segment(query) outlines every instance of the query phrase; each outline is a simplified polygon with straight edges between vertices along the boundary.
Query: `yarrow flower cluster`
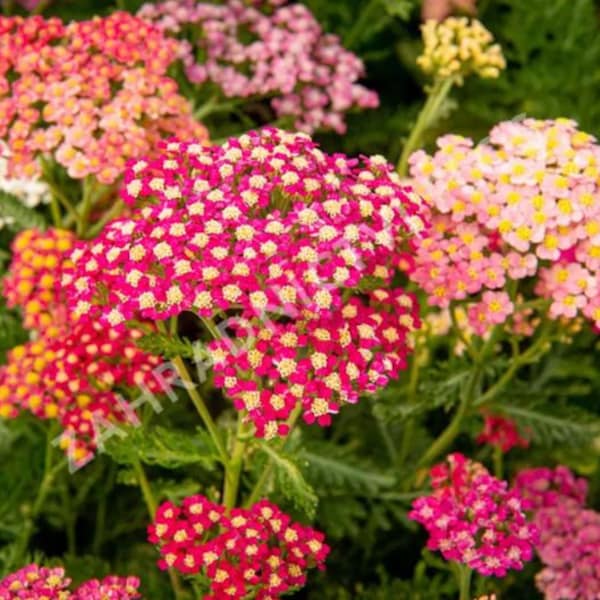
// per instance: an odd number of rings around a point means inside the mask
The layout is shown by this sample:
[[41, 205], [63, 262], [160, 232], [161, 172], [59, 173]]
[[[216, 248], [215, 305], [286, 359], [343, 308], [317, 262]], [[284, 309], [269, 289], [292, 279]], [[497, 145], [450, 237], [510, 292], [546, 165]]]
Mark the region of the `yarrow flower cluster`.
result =
[[80, 179], [93, 174], [101, 183], [112, 183], [122, 174], [127, 159], [150, 153], [160, 138], [177, 133], [199, 138], [206, 138], [205, 129], [193, 120], [188, 102], [178, 94], [176, 82], [165, 75], [167, 68], [177, 58], [178, 42], [164, 37], [161, 31], [143, 20], [123, 12], [116, 12], [107, 17], [65, 24], [57, 19], [0, 17], [0, 137], [6, 141], [11, 152], [8, 163], [11, 176], [33, 177], [39, 170], [37, 156], [51, 157], [66, 168], [71, 177]]
[[264, 499], [248, 509], [236, 508], [227, 514], [223, 506], [212, 502], [202, 495], [186, 497], [180, 507], [166, 501], [158, 508], [154, 522], [149, 528], [149, 541], [158, 545], [162, 557], [158, 564], [162, 568], [172, 567], [185, 574], [204, 574], [211, 590], [203, 599], [242, 599], [252, 592], [257, 600], [274, 600], [306, 583], [308, 569], [317, 567], [322, 570], [329, 551], [322, 533], [294, 522], [275, 505]]
[[161, 320], [190, 310], [209, 322], [215, 318], [222, 337], [208, 344], [215, 370], [215, 383], [231, 397], [237, 409], [247, 410], [260, 435], [286, 434], [285, 420], [301, 401], [305, 420], [326, 425], [342, 403], [358, 401], [359, 394], [379, 389], [405, 365], [409, 348], [408, 333], [420, 325], [416, 298], [391, 284], [397, 266], [406, 266], [410, 239], [424, 227], [418, 197], [399, 185], [398, 177], [382, 157], [350, 159], [340, 154], [327, 156], [306, 136], [267, 128], [207, 149], [196, 143], [167, 143], [161, 159], [140, 161], [130, 166], [125, 178], [124, 199], [144, 205], [130, 218], [114, 221], [92, 242], [80, 244], [71, 255], [75, 267], [63, 280], [78, 315], [106, 320], [112, 326], [122, 326], [126, 320], [141, 318]]
[[415, 500], [408, 517], [424, 525], [430, 535], [427, 548], [440, 551], [445, 559], [462, 563], [483, 575], [502, 577], [511, 569], [521, 569], [524, 563], [532, 558], [533, 548], [538, 538], [538, 532], [535, 526], [528, 522], [524, 510], [527, 506], [518, 491], [508, 489], [507, 483], [492, 476], [481, 464], [471, 461], [462, 455], [457, 453], [448, 456], [445, 462], [431, 468], [432, 494]]
[[70, 578], [66, 578], [64, 569], [59, 567], [55, 568], [41, 567], [35, 564], [30, 564], [0, 581], [0, 600], [133, 600], [141, 597], [138, 591], [140, 583], [137, 577], [122, 577], [111, 575], [101, 580], [93, 579], [85, 582], [72, 592], [68, 589], [71, 582]]
[[[8, 172], [8, 159], [11, 153], [5, 143], [0, 142], [0, 192], [4, 192], [17, 198], [25, 207], [34, 208], [41, 204], [47, 204], [50, 200], [50, 191], [46, 183], [35, 178], [19, 178], [9, 177]], [[11, 224], [7, 217], [0, 216], [0, 230], [4, 225]]]
[[500, 46], [493, 43], [493, 35], [485, 28], [481, 22], [475, 19], [471, 20], [465, 17], [450, 17], [440, 22], [433, 19], [425, 21], [421, 28], [424, 45], [423, 53], [417, 58], [417, 64], [427, 74], [437, 78], [454, 78], [458, 84], [462, 83], [464, 77], [475, 74], [483, 78], [497, 78], [506, 65]]
[[477, 438], [477, 442], [481, 444], [487, 444], [498, 447], [504, 454], [515, 447], [527, 448], [529, 445], [529, 440], [522, 436], [514, 421], [499, 415], [484, 414], [484, 425], [483, 429]]
[[515, 486], [532, 501], [534, 509], [534, 520], [542, 535], [536, 550], [545, 567], [536, 575], [536, 584], [547, 600], [595, 600], [600, 597], [600, 558], [598, 551], [600, 544], [600, 513], [584, 508], [587, 491], [587, 481], [576, 478], [567, 467], [560, 466], [555, 469], [537, 468], [523, 471], [516, 477]]
[[[475, 146], [470, 139], [452, 135], [438, 139], [438, 151], [432, 157], [420, 150], [410, 157], [412, 180], [416, 191], [430, 202], [432, 227], [428, 236], [418, 242], [416, 265], [412, 277], [428, 294], [430, 304], [445, 307], [454, 301], [473, 300], [468, 309], [470, 323], [480, 333], [514, 315], [515, 305], [507, 291], [509, 283], [537, 275], [536, 295], [549, 300], [551, 317], [572, 319], [581, 314], [600, 326], [600, 205], [597, 201], [600, 147], [591, 136], [578, 130], [574, 122], [563, 119], [543, 121], [528, 119], [521, 122], [504, 122], [492, 129], [488, 141]], [[526, 326], [528, 315], [520, 315], [521, 324]]]
[[333, 129], [341, 134], [345, 131], [344, 113], [353, 108], [375, 108], [378, 104], [378, 95], [355, 82], [364, 74], [363, 64], [357, 56], [342, 47], [337, 36], [324, 34], [319, 23], [303, 4], [280, 6], [283, 2], [254, 2], [252, 6], [241, 0], [228, 0], [222, 4], [189, 0], [168, 0], [159, 4], [144, 4], [138, 15], [154, 22], [167, 32], [176, 34], [189, 25], [201, 32], [195, 36], [194, 44], [185, 43], [183, 57], [187, 77], [194, 83], [214, 85], [226, 98], [271, 98], [271, 105], [278, 118], [292, 118], [294, 129], [310, 133], [319, 128]]
[[131, 412], [118, 394], [140, 386], [153, 392], [160, 392], [160, 381], [153, 376], [153, 371], [160, 363], [160, 358], [143, 353], [134, 343], [142, 334], [137, 330], [117, 330], [95, 322], [78, 319], [68, 311], [60, 281], [63, 270], [71, 264], [66, 257], [74, 242], [74, 236], [68, 231], [51, 229], [46, 232], [27, 230], [18, 235], [13, 242], [13, 261], [3, 285], [9, 304], [23, 307], [26, 326], [35, 329], [36, 339], [10, 350], [7, 364], [0, 367], [0, 417], [14, 417], [25, 409], [40, 418], [59, 419], [64, 431], [61, 445], [78, 465], [90, 459], [97, 445], [100, 428], [110, 422], [131, 420]]

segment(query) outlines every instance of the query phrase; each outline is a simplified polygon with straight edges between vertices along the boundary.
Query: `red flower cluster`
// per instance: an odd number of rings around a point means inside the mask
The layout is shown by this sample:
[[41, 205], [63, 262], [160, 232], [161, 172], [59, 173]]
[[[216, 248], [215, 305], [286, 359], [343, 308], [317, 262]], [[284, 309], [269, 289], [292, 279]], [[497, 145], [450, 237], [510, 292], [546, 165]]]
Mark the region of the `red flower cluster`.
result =
[[405, 265], [411, 237], [424, 227], [419, 199], [401, 185], [391, 166], [381, 157], [352, 159], [340, 154], [326, 155], [306, 136], [268, 128], [208, 149], [196, 143], [169, 142], [160, 159], [140, 161], [130, 166], [125, 179], [125, 200], [130, 204], [143, 203], [133, 217], [112, 222], [94, 242], [83, 243], [73, 252], [74, 272], [63, 279], [78, 315], [106, 320], [113, 327], [135, 318], [164, 319], [191, 310], [207, 321], [217, 319], [221, 337], [209, 345], [215, 372], [215, 383], [233, 399], [237, 408], [247, 410], [260, 435], [286, 434], [285, 420], [300, 401], [306, 421], [327, 425], [343, 403], [356, 402], [360, 394], [381, 388], [404, 367], [411, 348], [408, 334], [419, 326], [417, 301], [393, 282], [397, 267]]
[[23, 306], [26, 326], [36, 327], [36, 339], [9, 351], [7, 365], [0, 367], [0, 417], [16, 417], [22, 409], [29, 411], [40, 418], [59, 419], [64, 430], [62, 445], [76, 464], [85, 463], [95, 450], [100, 427], [114, 421], [125, 421], [128, 417], [128, 406], [118, 402], [118, 392], [141, 385], [153, 392], [160, 391], [159, 381], [151, 373], [160, 363], [160, 359], [142, 352], [134, 343], [142, 334], [136, 330], [118, 330], [89, 321], [77, 320], [68, 311], [60, 284], [63, 270], [71, 263], [64, 256], [75, 239], [69, 232], [52, 229], [46, 232], [24, 231], [15, 238], [13, 245], [14, 258], [3, 286], [11, 304]]
[[158, 29], [143, 20], [123, 12], [116, 12], [107, 17], [65, 25], [58, 19], [45, 20], [41, 17], [0, 17], [0, 138], [5, 139], [10, 147], [9, 171], [14, 175], [30, 176], [38, 172], [37, 155], [49, 155], [66, 168], [70, 176], [79, 179], [93, 174], [101, 183], [112, 183], [122, 174], [127, 159], [151, 152], [162, 137], [182, 132], [196, 138], [206, 138], [206, 130], [193, 120], [189, 104], [177, 91], [176, 82], [165, 75], [167, 68], [176, 59], [179, 49], [178, 43], [165, 37]]
[[492, 575], [503, 578], [509, 569], [521, 569], [524, 563], [532, 558], [533, 547], [539, 537], [536, 527], [528, 523], [524, 511], [525, 503], [517, 491], [507, 489], [507, 483], [494, 477], [479, 463], [471, 461], [462, 455], [457, 453], [448, 456], [446, 461], [431, 468], [432, 492], [430, 496], [420, 497], [414, 503], [408, 517], [424, 525], [430, 536], [427, 545], [429, 549], [440, 550], [445, 559], [462, 563], [485, 576]]
[[487, 444], [498, 447], [505, 453], [516, 447], [527, 448], [529, 444], [529, 440], [521, 435], [515, 423], [511, 420], [501, 416], [496, 415], [484, 414], [484, 428], [477, 438], [477, 442], [481, 444]]
[[308, 569], [315, 567], [322, 569], [329, 550], [322, 534], [308, 527], [295, 523], [275, 505], [265, 500], [258, 502], [249, 509], [235, 508], [227, 515], [223, 506], [213, 503], [203, 496], [198, 495], [185, 498], [180, 508], [167, 501], [158, 508], [154, 522], [149, 528], [149, 540], [159, 546], [162, 559], [158, 562], [161, 568], [173, 567], [185, 574], [204, 574], [211, 590], [204, 598], [217, 600], [246, 598], [250, 592], [258, 600], [273, 600], [305, 584]]
[[0, 581], [0, 600], [132, 600], [140, 597], [138, 590], [140, 583], [136, 577], [120, 577], [112, 575], [100, 580], [95, 579], [85, 582], [73, 592], [67, 589], [72, 580], [65, 577], [65, 569], [41, 567], [35, 564], [30, 564]]

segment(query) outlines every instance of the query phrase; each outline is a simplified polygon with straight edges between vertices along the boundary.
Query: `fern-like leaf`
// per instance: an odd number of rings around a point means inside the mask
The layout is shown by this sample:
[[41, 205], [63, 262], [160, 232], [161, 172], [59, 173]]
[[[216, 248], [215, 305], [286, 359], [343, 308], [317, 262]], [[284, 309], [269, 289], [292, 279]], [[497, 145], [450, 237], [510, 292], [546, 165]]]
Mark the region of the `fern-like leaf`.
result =
[[15, 231], [33, 228], [44, 230], [46, 226], [46, 220], [42, 215], [33, 209], [25, 206], [19, 198], [6, 192], [0, 191], [0, 220], [4, 222], [6, 226]]

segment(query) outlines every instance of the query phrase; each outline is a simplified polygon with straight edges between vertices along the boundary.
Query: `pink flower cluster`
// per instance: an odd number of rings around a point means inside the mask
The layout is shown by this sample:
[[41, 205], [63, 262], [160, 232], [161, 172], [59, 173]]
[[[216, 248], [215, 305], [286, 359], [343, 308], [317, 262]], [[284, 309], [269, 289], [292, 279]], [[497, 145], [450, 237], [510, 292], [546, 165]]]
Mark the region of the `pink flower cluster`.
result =
[[10, 174], [28, 177], [38, 172], [37, 156], [50, 156], [67, 169], [69, 176], [80, 179], [93, 174], [101, 183], [112, 183], [123, 173], [127, 159], [152, 152], [160, 138], [177, 133], [206, 139], [206, 130], [193, 120], [188, 102], [178, 94], [176, 82], [165, 75], [167, 68], [176, 59], [179, 43], [164, 37], [161, 31], [143, 20], [123, 12], [116, 12], [107, 17], [65, 25], [58, 19], [45, 20], [41, 17], [0, 17], [0, 137], [7, 142], [11, 152], [8, 166]]
[[481, 464], [471, 461], [462, 455], [457, 453], [448, 456], [445, 462], [431, 468], [432, 494], [415, 500], [408, 517], [424, 525], [430, 535], [427, 548], [440, 551], [445, 559], [462, 563], [485, 576], [504, 577], [509, 569], [521, 569], [524, 562], [532, 558], [534, 546], [538, 538], [538, 529], [527, 521], [524, 511], [526, 505], [518, 491], [507, 489], [507, 483], [492, 476]]
[[554, 470], [543, 468], [528, 469], [518, 474], [515, 484], [516, 488], [533, 501], [535, 522], [542, 534], [536, 550], [545, 567], [536, 575], [536, 584], [547, 600], [597, 600], [600, 596], [600, 556], [598, 552], [600, 545], [600, 513], [584, 508], [588, 482], [576, 478], [568, 468], [560, 466]]
[[202, 496], [198, 495], [185, 498], [181, 507], [165, 502], [158, 508], [154, 522], [149, 528], [149, 540], [158, 545], [162, 556], [159, 565], [162, 569], [173, 567], [185, 574], [203, 574], [209, 582], [210, 593], [202, 597], [206, 600], [237, 599], [247, 598], [249, 593], [258, 600], [273, 600], [306, 584], [307, 569], [317, 567], [322, 570], [329, 551], [322, 533], [296, 523], [275, 505], [264, 499], [248, 509], [235, 508], [227, 515], [223, 506], [214, 503]]
[[303, 4], [273, 7], [283, 2], [255, 2], [250, 6], [241, 0], [228, 0], [222, 4], [184, 0], [169, 0], [159, 4], [144, 4], [138, 15], [154, 22], [167, 32], [177, 34], [188, 25], [200, 30], [192, 43], [185, 42], [183, 56], [187, 76], [193, 83], [215, 85], [226, 98], [271, 98], [271, 104], [277, 116], [292, 119], [294, 129], [310, 133], [319, 128], [333, 129], [341, 134], [345, 131], [344, 113], [353, 108], [375, 108], [378, 104], [378, 95], [355, 82], [364, 74], [363, 64], [357, 56], [342, 47], [337, 36], [324, 34], [319, 23]]
[[125, 174], [124, 197], [129, 204], [143, 203], [133, 217], [112, 222], [94, 241], [80, 244], [73, 253], [74, 271], [62, 279], [77, 314], [87, 318], [101, 318], [117, 328], [130, 319], [162, 320], [192, 310], [221, 333], [209, 345], [217, 384], [232, 398], [238, 410], [247, 410], [261, 437], [287, 433], [285, 421], [300, 401], [306, 422], [327, 425], [342, 403], [357, 402], [360, 394], [377, 390], [404, 367], [411, 347], [407, 335], [419, 325], [418, 306], [414, 297], [392, 283], [398, 265], [405, 265], [411, 238], [424, 227], [418, 198], [401, 185], [391, 166], [381, 157], [352, 159], [340, 154], [327, 156], [305, 134], [293, 134], [268, 128], [208, 149], [197, 143], [167, 142], [161, 158], [133, 163]]
[[[18, 235], [13, 244], [14, 258], [4, 284], [10, 303], [24, 307], [26, 324], [37, 326], [36, 339], [9, 351], [7, 364], [0, 367], [0, 417], [15, 417], [24, 409], [41, 418], [59, 419], [64, 431], [62, 445], [74, 462], [80, 465], [90, 459], [96, 447], [100, 428], [113, 421], [124, 421], [130, 418], [127, 405], [119, 400], [119, 393], [140, 386], [155, 392], [160, 390], [160, 383], [151, 371], [160, 364], [160, 358], [143, 353], [134, 343], [142, 334], [136, 330], [119, 330], [88, 320], [79, 320], [68, 311], [60, 284], [62, 272], [70, 264], [65, 256], [75, 239], [69, 232], [51, 229], [46, 232], [27, 230]], [[48, 317], [35, 320], [36, 315]]]
[[549, 121], [526, 119], [520, 122], [504, 122], [494, 127], [486, 141], [476, 145], [470, 139], [450, 134], [439, 139], [437, 152], [431, 157], [423, 151], [415, 152], [410, 159], [412, 179], [416, 190], [430, 202], [433, 225], [430, 236], [420, 241], [413, 278], [428, 294], [430, 304], [444, 307], [455, 301], [467, 300], [473, 302], [468, 311], [474, 328], [480, 332], [507, 319], [516, 309], [506, 290], [509, 283], [537, 275], [536, 295], [551, 300], [550, 316], [572, 318], [580, 313], [600, 325], [600, 217], [599, 188], [600, 147], [592, 136], [578, 130], [574, 122], [564, 119]]
[[521, 435], [514, 421], [498, 415], [484, 414], [484, 425], [483, 429], [476, 439], [479, 444], [487, 444], [498, 447], [501, 451], [505, 453], [516, 447], [527, 448], [529, 444], [529, 440]]
[[137, 577], [122, 577], [111, 575], [101, 580], [93, 579], [82, 584], [72, 593], [68, 588], [71, 582], [65, 575], [64, 568], [53, 568], [41, 567], [35, 564], [30, 564], [0, 581], [0, 600], [132, 600], [140, 597], [138, 590], [140, 583]]

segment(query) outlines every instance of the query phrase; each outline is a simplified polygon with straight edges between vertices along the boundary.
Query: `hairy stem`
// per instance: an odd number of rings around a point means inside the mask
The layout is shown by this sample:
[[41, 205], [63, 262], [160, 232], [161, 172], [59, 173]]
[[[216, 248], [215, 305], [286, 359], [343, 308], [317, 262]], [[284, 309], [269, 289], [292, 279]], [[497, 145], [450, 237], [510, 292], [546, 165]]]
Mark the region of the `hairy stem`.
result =
[[440, 110], [454, 83], [454, 78], [450, 77], [436, 80], [428, 95], [427, 99], [418, 116], [415, 124], [404, 146], [399, 160], [397, 166], [398, 173], [402, 176], [406, 176], [408, 172], [408, 160], [413, 151], [420, 147], [424, 135], [427, 130], [435, 121], [439, 116]]

